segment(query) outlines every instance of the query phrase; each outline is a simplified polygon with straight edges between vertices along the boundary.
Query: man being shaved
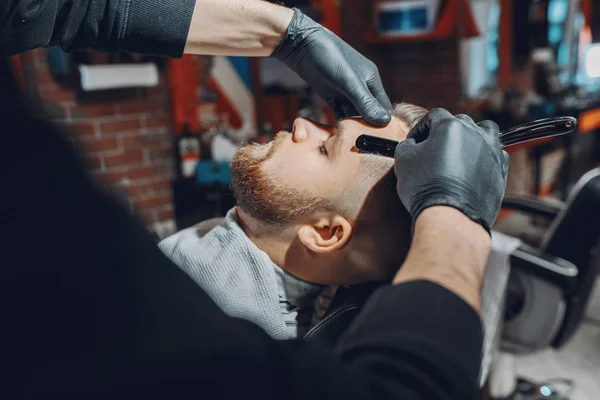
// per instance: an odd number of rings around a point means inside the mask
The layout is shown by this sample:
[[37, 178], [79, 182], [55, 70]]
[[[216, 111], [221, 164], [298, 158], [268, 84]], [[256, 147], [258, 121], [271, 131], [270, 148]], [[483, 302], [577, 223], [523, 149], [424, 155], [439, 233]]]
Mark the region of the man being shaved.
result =
[[396, 179], [393, 172], [393, 159], [359, 153], [353, 144], [360, 133], [401, 141], [428, 110], [418, 106], [402, 103], [394, 106], [392, 122], [382, 129], [369, 126], [360, 119], [344, 119], [334, 127], [320, 125], [301, 118], [296, 119], [291, 132], [281, 132], [268, 144], [247, 146], [239, 150], [232, 163], [232, 187], [238, 203], [227, 215], [223, 222], [202, 236], [195, 228], [185, 229], [160, 243], [160, 248], [197, 282], [227, 314], [256, 323], [276, 339], [303, 337], [309, 327], [316, 299], [326, 285], [348, 285], [388, 279], [400, 266], [408, 250], [410, 221], [396, 194]]

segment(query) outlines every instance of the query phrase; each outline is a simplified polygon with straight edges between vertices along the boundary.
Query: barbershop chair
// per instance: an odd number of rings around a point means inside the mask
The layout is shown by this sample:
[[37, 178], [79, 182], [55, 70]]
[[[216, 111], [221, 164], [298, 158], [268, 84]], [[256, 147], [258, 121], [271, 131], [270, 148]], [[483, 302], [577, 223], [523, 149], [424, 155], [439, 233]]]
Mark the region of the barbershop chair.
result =
[[[554, 203], [530, 197], [505, 197], [503, 207], [531, 217], [541, 226], [539, 219], [546, 219], [549, 223], [537, 243], [533, 243], [530, 236], [529, 243], [523, 245], [511, 256], [511, 272], [507, 287], [504, 324], [499, 352], [495, 356], [495, 364], [490, 375], [490, 399], [533, 399], [524, 392], [517, 373], [517, 362], [514, 355], [527, 354], [550, 347], [559, 349], [573, 336], [583, 319], [589, 299], [600, 270], [600, 167], [588, 172], [577, 182], [565, 203]], [[516, 232], [503, 232], [518, 236]]]
[[572, 337], [582, 320], [593, 287], [600, 270], [600, 258], [597, 253], [600, 243], [600, 167], [588, 172], [577, 182], [565, 203], [552, 203], [529, 197], [506, 197], [503, 203], [503, 209], [509, 209], [537, 218], [547, 219], [551, 223], [537, 246], [523, 245], [516, 251], [511, 260], [512, 273], [509, 279], [503, 335], [503, 350], [517, 354], [527, 353], [548, 347], [560, 348]]

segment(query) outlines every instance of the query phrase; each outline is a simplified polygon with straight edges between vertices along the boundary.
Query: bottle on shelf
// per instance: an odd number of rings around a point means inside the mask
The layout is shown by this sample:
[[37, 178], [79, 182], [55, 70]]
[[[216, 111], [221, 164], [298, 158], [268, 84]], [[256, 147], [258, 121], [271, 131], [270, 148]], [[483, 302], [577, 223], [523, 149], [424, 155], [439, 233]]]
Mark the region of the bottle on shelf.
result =
[[178, 144], [177, 142], [180, 168], [180, 174], [182, 178], [193, 178], [196, 173], [196, 167], [200, 158], [200, 149], [201, 149], [199, 137], [191, 133], [187, 124], [186, 124], [181, 135], [178, 139]]

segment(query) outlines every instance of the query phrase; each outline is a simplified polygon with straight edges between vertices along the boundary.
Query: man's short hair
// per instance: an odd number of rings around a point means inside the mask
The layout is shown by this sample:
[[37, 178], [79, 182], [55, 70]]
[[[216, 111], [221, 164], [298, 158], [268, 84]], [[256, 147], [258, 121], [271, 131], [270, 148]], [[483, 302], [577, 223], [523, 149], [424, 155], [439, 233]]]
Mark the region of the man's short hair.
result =
[[[357, 214], [355, 235], [362, 235], [365, 240], [361, 241], [370, 257], [364, 261], [365, 265], [376, 265], [394, 270], [402, 263], [410, 245], [410, 233], [411, 221], [410, 216], [398, 197], [396, 188], [397, 182], [393, 169], [394, 159], [380, 156], [366, 156], [361, 160], [360, 175], [362, 182], [358, 189], [363, 191], [355, 199], [359, 202], [350, 206]], [[406, 128], [397, 132], [396, 140], [401, 141], [405, 139], [411, 129], [415, 127], [428, 112], [425, 108], [407, 103], [400, 103], [393, 106], [392, 115], [405, 123]]]
[[393, 106], [393, 116], [399, 119], [405, 123], [408, 127], [410, 129], [414, 128], [419, 121], [427, 114], [428, 110], [423, 107], [408, 103], [401, 102]]
[[[401, 141], [405, 139], [411, 129], [427, 114], [428, 110], [422, 107], [412, 104], [403, 102], [394, 105], [392, 111], [393, 116], [403, 122], [407, 126], [408, 130], [404, 131], [398, 131], [395, 139]], [[380, 179], [388, 172], [393, 165], [393, 159], [376, 156], [368, 156], [363, 159], [361, 163], [361, 170], [363, 177], [370, 186], [374, 185]]]

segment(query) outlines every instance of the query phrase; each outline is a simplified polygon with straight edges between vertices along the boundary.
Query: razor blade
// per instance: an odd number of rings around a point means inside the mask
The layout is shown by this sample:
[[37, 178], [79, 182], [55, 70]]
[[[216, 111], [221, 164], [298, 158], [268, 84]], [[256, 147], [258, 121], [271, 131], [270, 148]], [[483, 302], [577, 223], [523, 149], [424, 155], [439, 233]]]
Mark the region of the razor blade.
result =
[[[502, 148], [530, 141], [557, 136], [564, 135], [574, 131], [577, 127], [577, 119], [569, 116], [556, 117], [541, 119], [526, 123], [501, 131], [499, 137]], [[357, 139], [355, 144], [360, 153], [374, 154], [392, 158], [394, 157], [395, 149], [400, 142], [369, 135], [361, 134]]]

